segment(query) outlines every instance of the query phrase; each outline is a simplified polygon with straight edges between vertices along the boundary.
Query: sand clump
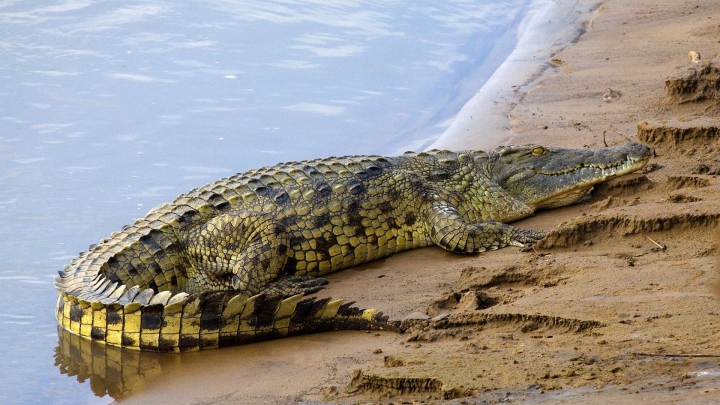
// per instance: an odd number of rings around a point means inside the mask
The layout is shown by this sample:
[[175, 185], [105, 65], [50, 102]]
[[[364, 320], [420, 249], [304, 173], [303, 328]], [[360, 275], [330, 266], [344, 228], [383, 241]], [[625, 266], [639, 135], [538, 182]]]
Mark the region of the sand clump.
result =
[[676, 119], [672, 119], [655, 122], [641, 122], [637, 128], [637, 136], [639, 141], [654, 146], [656, 150], [668, 154], [701, 157], [710, 157], [716, 153], [720, 144], [720, 121], [713, 118], [703, 117], [680, 121]]
[[664, 100], [665, 103], [677, 105], [687, 103], [709, 100], [716, 102], [720, 102], [720, 59], [709, 61], [702, 61], [696, 57], [697, 52], [691, 51], [695, 56], [692, 61], [695, 65], [688, 66], [680, 71], [672, 75], [665, 80], [666, 96]]

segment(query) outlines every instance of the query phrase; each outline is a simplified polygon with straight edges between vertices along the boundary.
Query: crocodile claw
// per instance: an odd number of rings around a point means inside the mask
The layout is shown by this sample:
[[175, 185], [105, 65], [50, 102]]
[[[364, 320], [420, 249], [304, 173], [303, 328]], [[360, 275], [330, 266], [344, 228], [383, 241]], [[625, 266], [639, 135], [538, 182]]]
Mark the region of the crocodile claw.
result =
[[328, 280], [324, 278], [305, 276], [291, 276], [289, 277], [283, 278], [269, 285], [263, 292], [270, 296], [281, 296], [285, 297], [298, 294], [309, 295], [325, 288], [324, 286], [328, 284]]

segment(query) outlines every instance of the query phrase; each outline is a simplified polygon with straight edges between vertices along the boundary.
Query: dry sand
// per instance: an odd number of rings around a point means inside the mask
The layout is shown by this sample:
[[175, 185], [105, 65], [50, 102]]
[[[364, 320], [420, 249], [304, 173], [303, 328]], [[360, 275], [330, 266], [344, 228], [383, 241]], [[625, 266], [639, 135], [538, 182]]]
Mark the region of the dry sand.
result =
[[[509, 402], [526, 403], [618, 403], [655, 402], [720, 403], [720, 311], [717, 268], [716, 229], [720, 215], [720, 135], [718, 117], [717, 80], [706, 89], [673, 87], [681, 93], [666, 101], [665, 79], [703, 68], [720, 50], [720, 11], [715, 0], [680, 2], [673, 0], [607, 0], [593, 15], [584, 35], [554, 56], [540, 75], [520, 89], [508, 115], [514, 144], [538, 143], [550, 146], [588, 147], [625, 143], [624, 137], [638, 139], [656, 148], [657, 156], [645, 172], [624, 177], [597, 188], [591, 198], [581, 204], [541, 213], [516, 224], [521, 227], [556, 231], [529, 253], [512, 247], [476, 256], [458, 256], [433, 248], [412, 251], [333, 275], [328, 289], [321, 295], [347, 298], [400, 319], [410, 314], [449, 314], [444, 320], [403, 334], [355, 332], [328, 333], [172, 357], [110, 352], [128, 370], [121, 386], [112, 386], [110, 379], [94, 382], [97, 392], [127, 390], [121, 404], [350, 403], [458, 403]], [[672, 102], [701, 91], [708, 97], [679, 105]], [[689, 51], [702, 55], [701, 64], [692, 63]]]

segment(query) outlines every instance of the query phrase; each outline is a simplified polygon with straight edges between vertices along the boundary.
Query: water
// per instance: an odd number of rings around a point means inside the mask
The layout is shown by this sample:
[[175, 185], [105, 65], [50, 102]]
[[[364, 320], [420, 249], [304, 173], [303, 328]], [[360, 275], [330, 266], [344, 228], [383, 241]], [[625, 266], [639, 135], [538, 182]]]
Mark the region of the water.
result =
[[0, 269], [0, 403], [109, 403], [113, 399], [89, 380], [85, 372], [54, 358], [58, 340], [53, 310], [57, 294], [51, 282], [58, 271], [80, 251], [147, 212], [150, 208], [194, 187], [234, 173], [279, 162], [331, 155], [371, 153], [389, 154], [408, 149], [421, 149], [432, 143], [510, 51], [517, 26], [531, 4], [531, 0], [423, 1], [282, 1], [101, 1], [79, 0], [56, 1], [0, 0]]

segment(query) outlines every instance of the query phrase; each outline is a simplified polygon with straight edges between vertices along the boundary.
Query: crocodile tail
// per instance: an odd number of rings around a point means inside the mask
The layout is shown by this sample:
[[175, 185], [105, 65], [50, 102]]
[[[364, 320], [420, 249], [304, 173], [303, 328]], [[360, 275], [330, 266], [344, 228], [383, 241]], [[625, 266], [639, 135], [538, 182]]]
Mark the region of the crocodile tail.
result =
[[181, 352], [230, 346], [296, 335], [337, 330], [397, 330], [398, 325], [378, 311], [353, 307], [351, 302], [345, 303], [341, 300], [304, 298], [300, 294], [286, 298], [269, 297], [263, 294], [248, 297], [231, 292], [205, 292], [193, 294], [180, 293], [173, 296], [168, 292], [160, 293], [145, 299], [146, 303], [130, 302], [124, 305], [116, 302], [105, 304], [98, 301], [89, 302], [61, 292], [58, 297], [56, 314], [61, 326], [75, 334], [111, 345], [154, 352]]
[[185, 206], [168, 209], [154, 209], [146, 217], [136, 220], [134, 224], [124, 227], [121, 231], [113, 233], [110, 238], [103, 239], [99, 244], [90, 246], [89, 250], [82, 253], [60, 272], [55, 284], [59, 291], [85, 301], [97, 301], [107, 304], [114, 302], [126, 303], [136, 297], [129, 289], [137, 285], [141, 290], [150, 289], [155, 292], [168, 291], [178, 292], [183, 290], [186, 279], [185, 265], [186, 261], [176, 234], [183, 218], [181, 209], [191, 209]]

